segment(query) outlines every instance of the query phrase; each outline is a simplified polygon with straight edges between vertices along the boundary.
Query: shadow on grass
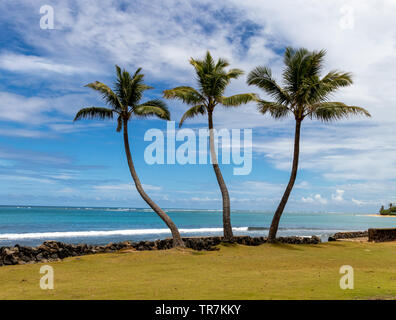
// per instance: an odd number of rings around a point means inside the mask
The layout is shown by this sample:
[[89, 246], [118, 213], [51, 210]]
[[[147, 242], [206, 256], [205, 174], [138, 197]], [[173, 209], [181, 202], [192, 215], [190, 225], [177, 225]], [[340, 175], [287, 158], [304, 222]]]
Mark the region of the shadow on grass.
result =
[[302, 250], [300, 249], [296, 249], [300, 247], [306, 248], [323, 249], [327, 249], [332, 246], [343, 247], [348, 247], [348, 246], [344, 241], [343, 243], [339, 242], [320, 242], [322, 243], [314, 244], [291, 244], [283, 243], [267, 244], [265, 245], [270, 245], [280, 247], [278, 248], [283, 248], [293, 250]]
[[236, 247], [240, 245], [237, 243], [225, 242], [221, 242], [219, 246], [228, 247]]
[[205, 255], [206, 252], [204, 251], [197, 251], [196, 250], [188, 252], [192, 255]]
[[[249, 245], [239, 244], [235, 242], [234, 243], [226, 242], [221, 242], [220, 244], [213, 247], [216, 250], [220, 250], [223, 248], [227, 248], [250, 247], [272, 247], [286, 250], [297, 251], [304, 251], [304, 248], [312, 248], [324, 250], [330, 247], [335, 246], [341, 248], [349, 247], [346, 242], [324, 242], [316, 244], [292, 244], [277, 242], [279, 243], [265, 243], [258, 245]], [[206, 252], [208, 251], [203, 251]]]

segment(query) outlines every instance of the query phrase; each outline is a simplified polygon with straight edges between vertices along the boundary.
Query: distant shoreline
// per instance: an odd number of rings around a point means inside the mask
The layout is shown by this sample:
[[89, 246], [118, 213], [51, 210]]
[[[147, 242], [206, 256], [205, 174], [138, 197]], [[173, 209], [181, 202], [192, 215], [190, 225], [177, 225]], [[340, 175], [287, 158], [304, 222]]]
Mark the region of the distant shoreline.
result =
[[388, 215], [374, 214], [370, 214], [366, 216], [379, 217], [391, 217], [395, 218], [396, 216], [396, 215]]

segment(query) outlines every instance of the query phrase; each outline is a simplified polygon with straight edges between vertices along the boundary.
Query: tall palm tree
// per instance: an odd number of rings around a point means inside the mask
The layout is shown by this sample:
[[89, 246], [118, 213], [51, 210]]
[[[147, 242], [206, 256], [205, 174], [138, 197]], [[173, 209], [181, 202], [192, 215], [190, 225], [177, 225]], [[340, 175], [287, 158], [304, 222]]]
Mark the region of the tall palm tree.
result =
[[194, 67], [197, 78], [198, 86], [198, 90], [188, 86], [182, 86], [169, 90], [164, 90], [164, 97], [170, 99], [177, 99], [192, 107], [183, 114], [179, 126], [181, 126], [186, 119], [200, 115], [208, 114], [208, 124], [209, 130], [210, 150], [213, 168], [221, 191], [223, 203], [223, 220], [224, 236], [225, 240], [231, 240], [233, 237], [230, 215], [230, 200], [228, 191], [218, 164], [214, 143], [213, 120], [213, 113], [216, 106], [221, 105], [225, 107], [232, 107], [239, 106], [255, 99], [255, 95], [251, 93], [239, 94], [228, 97], [223, 96], [226, 88], [232, 79], [236, 79], [244, 73], [239, 69], [231, 69], [227, 71], [224, 69], [229, 66], [229, 62], [221, 58], [215, 63], [209, 51], [208, 50], [203, 60], [199, 60], [191, 58], [189, 62]]
[[283, 88], [275, 81], [269, 68], [262, 66], [257, 67], [249, 73], [247, 81], [249, 85], [254, 85], [262, 89], [273, 98], [273, 101], [258, 100], [258, 110], [263, 114], [268, 113], [276, 119], [283, 118], [294, 114], [295, 121], [294, 152], [290, 179], [285, 191], [273, 218], [268, 237], [269, 242], [275, 241], [280, 219], [296, 179], [298, 167], [301, 123], [305, 118], [316, 119], [325, 122], [336, 121], [354, 115], [362, 115], [370, 117], [368, 111], [359, 107], [346, 105], [340, 102], [333, 102], [329, 101], [331, 94], [341, 88], [352, 84], [351, 74], [338, 71], [331, 71], [323, 77], [320, 77], [325, 55], [325, 50], [311, 52], [304, 48], [296, 49], [287, 47], [284, 54], [284, 63], [286, 67], [283, 71]]
[[135, 184], [137, 190], [145, 202], [154, 210], [170, 229], [173, 237], [173, 246], [184, 246], [178, 229], [174, 223], [170, 218], [145, 192], [137, 174], [133, 163], [130, 148], [128, 134], [128, 121], [135, 117], [142, 117], [155, 116], [161, 119], [170, 120], [170, 113], [165, 103], [158, 99], [147, 101], [140, 104], [144, 91], [153, 88], [145, 84], [143, 80], [144, 76], [141, 72], [141, 67], [133, 75], [117, 66], [116, 65], [117, 79], [114, 86], [114, 91], [104, 84], [98, 81], [85, 85], [88, 87], [99, 92], [110, 108], [90, 107], [81, 109], [76, 115], [74, 121], [82, 119], [112, 119], [117, 116], [117, 132], [123, 130], [124, 146], [130, 173]]

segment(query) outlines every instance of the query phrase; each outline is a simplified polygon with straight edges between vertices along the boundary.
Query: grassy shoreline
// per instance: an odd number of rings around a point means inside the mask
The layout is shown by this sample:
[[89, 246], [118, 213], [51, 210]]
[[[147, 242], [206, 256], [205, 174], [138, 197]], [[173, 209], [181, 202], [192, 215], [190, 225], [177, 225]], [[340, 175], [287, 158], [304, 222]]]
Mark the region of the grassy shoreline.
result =
[[[39, 288], [40, 268], [43, 264], [9, 266], [0, 268], [0, 299], [347, 299], [396, 298], [396, 242], [384, 243], [334, 242], [315, 245], [272, 245], [266, 244], [255, 247], [239, 245], [220, 246], [220, 251], [204, 252], [176, 249], [160, 251], [131, 251], [67, 258], [61, 262], [48, 263], [54, 267], [55, 279], [55, 289], [44, 291]], [[355, 273], [355, 290], [341, 290], [339, 286], [339, 268], [343, 265], [352, 265]]]

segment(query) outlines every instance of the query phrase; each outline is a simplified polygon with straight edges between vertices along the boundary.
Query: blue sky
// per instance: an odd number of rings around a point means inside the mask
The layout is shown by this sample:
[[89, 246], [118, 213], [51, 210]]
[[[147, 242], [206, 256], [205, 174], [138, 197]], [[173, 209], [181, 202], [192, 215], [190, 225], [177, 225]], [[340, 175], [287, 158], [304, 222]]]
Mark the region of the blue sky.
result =
[[[396, 173], [395, 111], [396, 99], [396, 32], [393, 21], [396, 11], [395, 1], [381, 0], [370, 2], [336, 0], [329, 2], [308, 0], [254, 1], [99, 1], [51, 1], [15, 0], [0, 2], [0, 204], [32, 205], [118, 206], [145, 207], [132, 185], [125, 159], [121, 135], [115, 132], [115, 123], [88, 121], [73, 123], [72, 119], [79, 108], [92, 105], [104, 106], [99, 96], [83, 86], [95, 80], [111, 85], [114, 80], [114, 65], [118, 64], [132, 72], [142, 66], [147, 82], [156, 88], [146, 94], [145, 99], [161, 97], [162, 90], [181, 85], [194, 85], [193, 71], [188, 62], [189, 57], [201, 57], [207, 49], [216, 57], [228, 58], [232, 66], [248, 72], [258, 65], [270, 66], [278, 80], [282, 69], [282, 52], [286, 46], [327, 49], [326, 70], [337, 69], [353, 72], [355, 85], [336, 94], [333, 99], [367, 108], [374, 117], [370, 119], [352, 119], [331, 125], [308, 120], [303, 124], [301, 169], [286, 211], [376, 212], [380, 205], [395, 201]], [[215, 125], [219, 128], [251, 128], [253, 132], [253, 170], [248, 176], [234, 176], [230, 165], [222, 165], [234, 209], [274, 210], [288, 180], [291, 161], [293, 126], [293, 119], [276, 121], [258, 114], [253, 103], [233, 110], [218, 109], [215, 113]], [[221, 208], [221, 198], [211, 165], [147, 165], [142, 155], [149, 142], [143, 141], [144, 132], [152, 128], [166, 129], [166, 122], [150, 119], [136, 119], [130, 123], [132, 150], [138, 172], [149, 194], [163, 207], [204, 208]], [[54, 30], [40, 29], [40, 8], [43, 4], [54, 7]], [[255, 92], [265, 97], [264, 93], [247, 86], [245, 75], [230, 85], [227, 94]], [[173, 120], [178, 121], [186, 108], [180, 102], [167, 101]], [[186, 122], [186, 127], [195, 129], [207, 126], [204, 117]]]

